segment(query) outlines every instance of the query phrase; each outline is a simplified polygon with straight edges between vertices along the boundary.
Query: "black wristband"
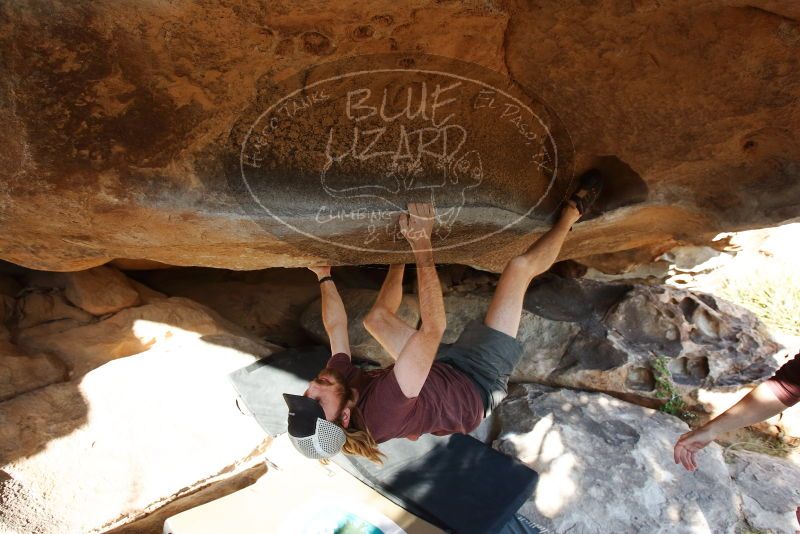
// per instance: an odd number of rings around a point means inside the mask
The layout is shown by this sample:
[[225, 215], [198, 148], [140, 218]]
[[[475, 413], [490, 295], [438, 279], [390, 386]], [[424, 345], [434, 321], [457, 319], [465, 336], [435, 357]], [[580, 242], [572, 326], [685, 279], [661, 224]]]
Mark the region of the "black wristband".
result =
[[333, 277], [329, 275], [324, 277], [318, 280], [320, 284], [328, 280], [329, 280], [333, 281]]

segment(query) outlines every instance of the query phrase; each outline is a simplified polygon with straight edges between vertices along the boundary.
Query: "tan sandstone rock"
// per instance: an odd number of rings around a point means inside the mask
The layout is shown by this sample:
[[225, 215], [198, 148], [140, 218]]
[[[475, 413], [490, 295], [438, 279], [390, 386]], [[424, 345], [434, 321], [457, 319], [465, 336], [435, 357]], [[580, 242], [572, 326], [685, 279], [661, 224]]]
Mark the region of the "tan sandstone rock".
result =
[[139, 301], [139, 294], [131, 285], [127, 278], [116, 269], [104, 266], [65, 274], [65, 297], [75, 305], [95, 315], [101, 315], [115, 312], [128, 307], [136, 305]]
[[95, 318], [92, 314], [70, 304], [59, 290], [48, 292], [29, 292], [20, 297], [17, 302], [17, 311], [18, 315], [17, 328], [26, 329], [49, 322], [71, 319], [77, 324], [82, 324], [93, 322]]
[[[108, 362], [76, 380], [52, 385], [0, 403], [0, 467], [9, 477], [0, 481], [0, 495], [4, 496], [0, 530], [7, 531], [24, 517], [31, 533], [100, 532], [130, 520], [205, 485], [207, 481], [249, 462], [264, 450], [266, 435], [252, 418], [241, 415], [235, 405], [235, 393], [227, 379], [227, 374], [271, 352], [269, 347], [246, 339], [250, 352], [228, 347], [239, 342], [207, 341], [198, 336], [174, 336], [137, 355]], [[51, 516], [59, 519], [55, 524], [48, 520]], [[237, 338], [236, 334], [226, 333], [227, 338]]]
[[43, 354], [29, 355], [19, 350], [19, 348], [8, 341], [0, 340], [0, 401], [12, 398], [23, 393], [51, 384], [65, 380], [67, 376], [66, 366], [54, 357], [49, 357]]
[[[251, 160], [270, 186], [260, 201], [278, 200], [277, 210], [249, 212], [244, 206], [253, 200], [241, 178], [242, 149], [251, 126], [284, 91], [284, 80], [318, 81], [341, 67], [324, 68], [324, 61], [348, 62], [347, 71], [388, 66], [401, 69], [436, 67], [458, 60], [469, 64], [447, 70], [472, 76], [534, 108], [555, 143], [544, 147], [559, 162], [517, 159], [528, 147], [511, 141], [510, 130], [522, 120], [496, 102], [493, 114], [460, 116], [451, 122], [465, 125], [483, 164], [473, 154], [454, 167], [438, 207], [454, 224], [442, 245], [463, 243], [441, 251], [440, 260], [497, 270], [541, 235], [576, 174], [594, 165], [605, 169], [614, 179], [603, 200], [605, 215], [578, 225], [569, 237], [562, 259], [629, 251], [639, 264], [675, 244], [706, 244], [719, 232], [775, 225], [800, 215], [800, 189], [795, 174], [800, 155], [797, 64], [800, 30], [796, 3], [770, 0], [587, 2], [477, 4], [379, 1], [354, 7], [348, 2], [297, 4], [248, 0], [235, 5], [179, 1], [163, 7], [55, 1], [42, 11], [35, 2], [24, 0], [3, 4], [0, 40], [5, 77], [0, 89], [0, 181], [4, 185], [2, 258], [28, 267], [63, 271], [86, 269], [119, 258], [148, 265], [197, 265], [243, 269], [311, 264], [361, 264], [407, 260], [388, 221], [421, 192], [413, 184], [442, 178], [431, 159], [420, 168], [392, 169], [398, 158], [374, 157], [343, 169], [344, 186], [324, 189], [325, 158], [318, 158], [331, 125], [353, 128], [353, 123], [313, 114], [322, 105], [296, 102], [290, 122], [272, 133], [283, 136], [272, 152]], [[339, 198], [336, 194], [364, 186], [391, 192], [396, 189], [372, 181], [384, 176], [404, 188], [393, 204], [362, 196]], [[542, 204], [512, 228], [502, 223], [536, 205], [554, 167], [560, 173]], [[315, 224], [321, 216], [316, 239], [288, 227]], [[397, 104], [404, 102], [398, 90], [420, 78], [387, 85]], [[460, 93], [463, 112], [475, 93]], [[395, 54], [391, 59], [360, 58], [366, 54]], [[489, 240], [466, 242], [496, 231]], [[377, 78], [373, 96], [383, 94]]]
[[319, 288], [314, 274], [307, 270], [289, 269], [275, 269], [235, 273], [219, 270], [195, 268], [191, 269], [163, 269], [147, 273], [140, 278], [151, 287], [169, 295], [188, 298], [213, 309], [223, 317], [240, 326], [253, 335], [283, 346], [296, 346], [310, 343], [309, 338], [299, 323], [299, 318], [310, 302], [319, 296]]
[[244, 469], [240, 472], [230, 476], [224, 475], [218, 480], [209, 480], [207, 485], [183, 497], [178, 498], [152, 511], [142, 518], [107, 531], [110, 534], [163, 534], [164, 522], [172, 516], [231, 494], [253, 484], [267, 472], [266, 462], [256, 461], [254, 466]]
[[128, 281], [137, 292], [139, 296], [139, 301], [143, 304], [149, 304], [167, 298], [167, 295], [153, 289], [135, 280], [129, 279]]
[[223, 319], [210, 309], [185, 298], [173, 297], [141, 306], [125, 309], [101, 321], [81, 326], [65, 325], [65, 329], [52, 332], [30, 329], [21, 331], [18, 339], [19, 345], [29, 351], [44, 352], [56, 355], [68, 365], [73, 379], [78, 378], [93, 369], [115, 359], [141, 353], [160, 341], [172, 338], [193, 338], [218, 336], [230, 332], [235, 332], [246, 339], [245, 332], [235, 325]]

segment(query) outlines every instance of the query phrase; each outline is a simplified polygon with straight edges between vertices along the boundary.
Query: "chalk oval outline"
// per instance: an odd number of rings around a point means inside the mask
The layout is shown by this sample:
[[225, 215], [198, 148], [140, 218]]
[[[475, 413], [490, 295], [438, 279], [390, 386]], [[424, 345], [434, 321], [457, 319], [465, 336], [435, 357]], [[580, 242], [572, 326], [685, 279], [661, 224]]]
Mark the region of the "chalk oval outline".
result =
[[[285, 226], [304, 236], [320, 242], [347, 249], [362, 252], [371, 252], [388, 254], [408, 254], [407, 250], [394, 250], [359, 247], [326, 239], [312, 234], [298, 228], [282, 219], [265, 206], [253, 191], [245, 175], [244, 164], [244, 155], [245, 149], [255, 127], [269, 113], [281, 103], [291, 98], [300, 92], [304, 92], [321, 84], [350, 77], [379, 73], [409, 73], [434, 74], [452, 78], [471, 83], [493, 90], [514, 101], [531, 114], [539, 122], [553, 145], [555, 158], [554, 173], [546, 189], [537, 202], [515, 220], [496, 230], [473, 239], [450, 245], [434, 246], [429, 250], [436, 251], [453, 249], [478, 242], [489, 237], [496, 235], [517, 224], [539, 206], [550, 193], [558, 177], [558, 147], [550, 130], [538, 115], [527, 105], [514, 96], [503, 90], [481, 81], [444, 71], [425, 69], [397, 68], [389, 69], [375, 69], [355, 71], [326, 78], [298, 88], [271, 105], [253, 121], [242, 142], [242, 149], [240, 153], [240, 165], [241, 177], [248, 192], [255, 202], [270, 216]], [[557, 115], [542, 99], [541, 103], [561, 122]], [[571, 144], [571, 138], [565, 128], [565, 133]], [[302, 72], [294, 75], [294, 77], [300, 76]], [[443, 58], [451, 61], [453, 58]]]

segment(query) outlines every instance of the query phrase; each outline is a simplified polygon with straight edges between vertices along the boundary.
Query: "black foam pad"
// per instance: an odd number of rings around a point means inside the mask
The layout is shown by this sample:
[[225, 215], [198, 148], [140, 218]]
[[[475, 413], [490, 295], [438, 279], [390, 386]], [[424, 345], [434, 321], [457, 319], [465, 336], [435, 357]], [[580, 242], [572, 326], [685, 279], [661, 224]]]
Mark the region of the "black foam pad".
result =
[[346, 470], [412, 513], [447, 531], [470, 534], [499, 533], [512, 524], [517, 525], [516, 512], [533, 493], [538, 479], [538, 474], [516, 459], [494, 450], [471, 436], [460, 434], [441, 437], [426, 435], [415, 441], [403, 439], [391, 440], [379, 446], [387, 457], [382, 467], [362, 458], [342, 455], [337, 456], [334, 461]]

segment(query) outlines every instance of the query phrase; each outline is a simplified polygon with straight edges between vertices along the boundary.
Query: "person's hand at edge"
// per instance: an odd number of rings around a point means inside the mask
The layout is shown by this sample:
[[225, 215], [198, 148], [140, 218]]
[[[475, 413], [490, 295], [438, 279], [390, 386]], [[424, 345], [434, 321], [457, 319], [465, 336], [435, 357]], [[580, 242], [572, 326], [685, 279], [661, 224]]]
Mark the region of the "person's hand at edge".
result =
[[696, 454], [717, 437], [716, 433], [706, 426], [703, 426], [680, 436], [674, 447], [674, 460], [676, 464], [680, 464], [689, 471], [694, 471], [697, 469]]
[[718, 436], [735, 429], [742, 428], [767, 419], [783, 411], [787, 407], [773, 391], [772, 379], [758, 385], [734, 405], [718, 416], [704, 425], [680, 437], [674, 447], [674, 459], [676, 463], [681, 463], [688, 471], [693, 471], [697, 468], [696, 459], [696, 453], [706, 446]]

